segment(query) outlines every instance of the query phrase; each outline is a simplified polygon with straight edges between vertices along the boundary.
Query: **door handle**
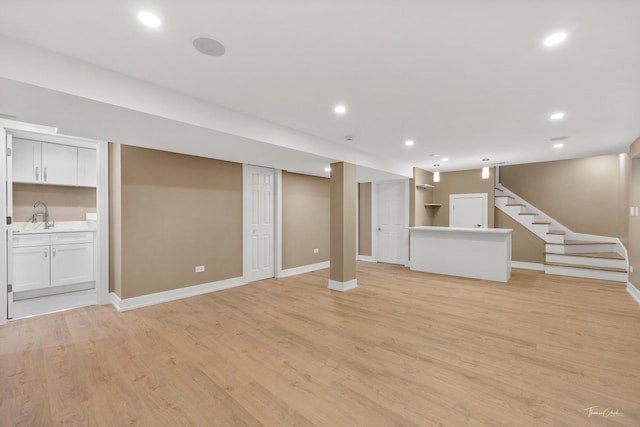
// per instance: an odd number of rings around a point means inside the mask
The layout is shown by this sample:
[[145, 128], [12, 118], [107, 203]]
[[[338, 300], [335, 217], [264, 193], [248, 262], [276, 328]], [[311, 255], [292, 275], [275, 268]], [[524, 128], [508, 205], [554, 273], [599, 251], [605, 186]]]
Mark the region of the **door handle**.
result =
[[44, 258], [47, 258], [48, 254], [48, 249], [44, 249]]
[[46, 183], [47, 180], [47, 168], [43, 168], [43, 178]]
[[37, 165], [35, 168], [35, 180], [38, 181], [39, 181], [39, 168]]

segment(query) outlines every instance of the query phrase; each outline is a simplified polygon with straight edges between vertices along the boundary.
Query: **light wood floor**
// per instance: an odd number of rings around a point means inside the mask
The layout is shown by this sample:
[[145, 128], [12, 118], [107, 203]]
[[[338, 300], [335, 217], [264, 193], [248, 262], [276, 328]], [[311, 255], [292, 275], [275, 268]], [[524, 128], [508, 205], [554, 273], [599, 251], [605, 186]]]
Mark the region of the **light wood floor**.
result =
[[[553, 276], [516, 269], [509, 284], [462, 279], [418, 273], [398, 266], [359, 263], [359, 288], [343, 294], [327, 290], [327, 270], [284, 279], [257, 282], [247, 286], [118, 314], [109, 306], [85, 308], [13, 322], [0, 328], [0, 425], [180, 426], [307, 425], [340, 426], [481, 426], [533, 426], [640, 425], [640, 308], [618, 283]], [[595, 406], [624, 413], [623, 417], [588, 415], [585, 408]]]

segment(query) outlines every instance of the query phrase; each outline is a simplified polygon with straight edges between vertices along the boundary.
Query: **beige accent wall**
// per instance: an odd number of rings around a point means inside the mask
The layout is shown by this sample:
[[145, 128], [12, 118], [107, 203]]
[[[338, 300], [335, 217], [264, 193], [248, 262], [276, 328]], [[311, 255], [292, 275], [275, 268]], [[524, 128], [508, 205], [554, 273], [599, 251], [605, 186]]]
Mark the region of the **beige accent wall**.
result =
[[342, 283], [347, 282], [356, 278], [356, 188], [356, 168], [353, 164], [341, 162], [331, 164], [330, 192], [331, 196], [330, 207], [330, 279]]
[[512, 229], [512, 261], [544, 264], [545, 242], [519, 223], [514, 220], [509, 216], [495, 207], [495, 228], [499, 228]]
[[[121, 173], [121, 289], [121, 298], [129, 298], [200, 284], [208, 283], [242, 276], [242, 168], [241, 164], [122, 145], [120, 149]], [[205, 273], [195, 273], [195, 266], [205, 265]], [[111, 188], [111, 196], [115, 198], [117, 190]], [[111, 165], [112, 174], [117, 172]]]
[[[330, 208], [330, 179], [293, 173], [282, 172], [282, 268], [286, 269], [328, 261], [329, 257]], [[318, 254], [314, 253], [315, 248], [319, 249]]]
[[15, 183], [13, 186], [13, 214], [14, 222], [26, 222], [30, 221], [33, 210], [33, 204], [39, 200], [45, 202], [49, 210], [50, 220], [61, 221], [86, 221], [86, 213], [96, 213], [96, 188], [62, 186], [31, 184], [21, 184]]
[[575, 232], [617, 237], [626, 243], [628, 231], [628, 185], [630, 171], [628, 155], [608, 155], [595, 157], [500, 167], [500, 181], [504, 186]]
[[[634, 271], [629, 273], [629, 280], [635, 287], [640, 288], [640, 216], [636, 217], [628, 216], [628, 243], [627, 247], [629, 258], [629, 264], [633, 267]], [[629, 206], [634, 207], [640, 207], [640, 137], [630, 146], [631, 168], [629, 190]]]
[[358, 251], [359, 255], [368, 256], [372, 256], [372, 183], [360, 183], [358, 186], [359, 205], [358, 212], [359, 217], [358, 226]]
[[434, 197], [434, 189], [426, 189], [415, 187], [419, 184], [433, 184], [433, 174], [425, 170], [413, 167], [413, 177], [409, 183], [409, 226], [429, 226], [433, 225], [435, 214], [438, 208], [430, 207], [423, 206], [428, 203], [433, 203]]
[[488, 193], [488, 228], [494, 228], [494, 198], [495, 188], [494, 168], [490, 168], [490, 175], [488, 179], [481, 179], [481, 169], [453, 172], [440, 172], [440, 182], [434, 184], [434, 202], [443, 205], [438, 208], [433, 208], [433, 226], [449, 226], [449, 195], [454, 194]]
[[109, 167], [109, 271], [109, 291], [114, 293], [122, 299], [122, 213], [121, 192], [122, 188], [121, 171], [121, 145], [117, 144], [109, 143], [108, 147]]

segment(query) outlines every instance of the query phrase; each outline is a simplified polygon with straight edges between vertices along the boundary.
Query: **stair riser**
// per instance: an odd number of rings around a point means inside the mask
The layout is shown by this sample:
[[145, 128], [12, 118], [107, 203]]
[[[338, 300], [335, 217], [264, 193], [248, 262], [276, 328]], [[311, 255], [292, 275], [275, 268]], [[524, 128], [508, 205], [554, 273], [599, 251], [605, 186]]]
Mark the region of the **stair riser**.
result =
[[608, 259], [604, 258], [596, 258], [565, 255], [555, 255], [547, 254], [545, 257], [546, 262], [551, 262], [571, 264], [597, 267], [614, 268], [626, 269], [627, 268], [625, 260]]
[[578, 277], [613, 281], [626, 283], [628, 279], [628, 275], [624, 273], [582, 269], [578, 268], [551, 266], [545, 266], [545, 273], [548, 274]]
[[514, 200], [509, 198], [496, 198], [495, 201], [495, 205], [503, 210], [508, 210], [511, 212], [520, 212], [522, 207], [518, 206], [505, 206], [508, 204], [514, 203]]
[[534, 224], [530, 225], [530, 228], [535, 234], [540, 235], [546, 235], [546, 234], [549, 230], [549, 225], [543, 224]]
[[577, 253], [616, 252], [616, 245], [614, 244], [581, 245], [561, 245], [545, 244], [545, 251], [552, 253], [566, 253], [564, 254]]
[[526, 212], [525, 208], [521, 206], [509, 206], [505, 205], [504, 208], [507, 212], [509, 215], [514, 216], [512, 215], [517, 215], [522, 212]]
[[564, 241], [565, 236], [563, 235], [553, 235], [545, 234], [544, 240], [548, 243], [563, 243]]

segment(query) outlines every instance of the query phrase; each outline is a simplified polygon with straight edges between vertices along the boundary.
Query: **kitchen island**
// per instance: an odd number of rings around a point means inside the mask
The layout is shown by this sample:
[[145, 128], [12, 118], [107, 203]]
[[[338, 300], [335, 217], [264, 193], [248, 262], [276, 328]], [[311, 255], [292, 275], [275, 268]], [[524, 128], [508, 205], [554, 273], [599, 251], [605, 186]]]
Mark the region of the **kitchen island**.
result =
[[512, 229], [479, 228], [436, 227], [430, 226], [410, 227], [410, 270], [504, 282], [509, 280], [511, 272], [511, 247]]

